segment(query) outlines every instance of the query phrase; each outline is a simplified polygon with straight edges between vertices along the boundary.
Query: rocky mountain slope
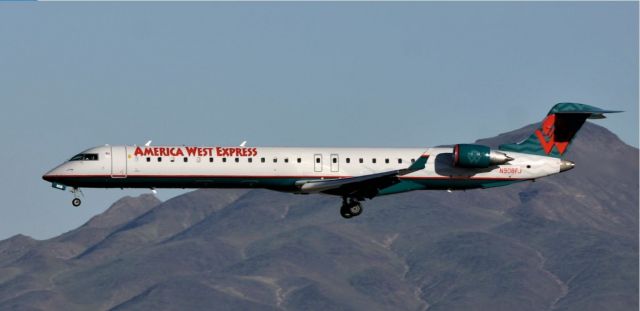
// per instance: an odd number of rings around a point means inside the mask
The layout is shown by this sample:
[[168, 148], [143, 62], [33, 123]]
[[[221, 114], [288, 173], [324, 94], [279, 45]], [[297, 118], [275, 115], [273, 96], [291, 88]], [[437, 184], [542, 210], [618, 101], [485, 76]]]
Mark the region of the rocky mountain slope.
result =
[[[638, 310], [638, 150], [627, 145], [604, 128], [586, 123], [566, 157], [576, 163], [576, 169], [559, 175], [502, 188], [449, 193], [426, 191], [381, 197], [366, 202], [364, 215], [346, 221], [338, 215], [339, 198], [319, 195], [300, 196], [263, 190], [197, 190], [161, 203], [151, 195], [125, 197], [81, 227], [49, 240], [37, 241], [21, 234], [0, 242], [0, 310], [496, 310]], [[517, 141], [531, 133], [533, 126], [528, 127], [478, 142], [490, 145]]]

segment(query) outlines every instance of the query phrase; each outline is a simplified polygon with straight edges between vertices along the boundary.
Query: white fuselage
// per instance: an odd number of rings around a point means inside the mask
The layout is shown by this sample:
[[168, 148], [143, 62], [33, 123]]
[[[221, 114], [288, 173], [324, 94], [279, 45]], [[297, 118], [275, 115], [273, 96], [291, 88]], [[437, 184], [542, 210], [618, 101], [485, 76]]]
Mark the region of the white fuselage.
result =
[[424, 148], [354, 148], [222, 147], [162, 146], [107, 146], [88, 149], [79, 155], [98, 155], [94, 158], [72, 159], [51, 170], [43, 178], [50, 181], [73, 187], [195, 188], [214, 187], [260, 187], [286, 191], [299, 192], [295, 187], [296, 181], [305, 180], [347, 178], [403, 169], [424, 154], [429, 155], [425, 168], [400, 177], [402, 181], [413, 182], [407, 187], [401, 187], [388, 193], [420, 189], [464, 189], [496, 186], [511, 182], [534, 179], [560, 172], [560, 159], [512, 152], [507, 154], [514, 159], [508, 163], [480, 169], [459, 168], [452, 165], [452, 147]]

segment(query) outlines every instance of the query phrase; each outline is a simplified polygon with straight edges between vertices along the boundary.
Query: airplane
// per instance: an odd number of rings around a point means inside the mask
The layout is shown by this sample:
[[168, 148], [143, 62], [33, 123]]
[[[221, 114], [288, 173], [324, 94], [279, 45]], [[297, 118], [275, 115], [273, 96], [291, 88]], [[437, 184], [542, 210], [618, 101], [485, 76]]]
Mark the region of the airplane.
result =
[[573, 138], [587, 119], [602, 119], [605, 113], [619, 112], [577, 103], [559, 103], [554, 106], [533, 133], [521, 142], [501, 145], [495, 150], [480, 144], [458, 144], [446, 147], [422, 148], [329, 148], [247, 147], [245, 142], [236, 147], [208, 146], [150, 146], [151, 141], [144, 145], [104, 145], [83, 151], [46, 173], [42, 178], [51, 183], [54, 188], [64, 190], [69, 187], [74, 196], [71, 205], [80, 206], [80, 188], [149, 188], [155, 192], [155, 188], [262, 188], [299, 194], [319, 193], [342, 197], [341, 216], [347, 218], [358, 216], [363, 212], [361, 201], [379, 196], [417, 190], [461, 190], [504, 186], [523, 181], [530, 181], [572, 169], [576, 164], [561, 158], [567, 151]]

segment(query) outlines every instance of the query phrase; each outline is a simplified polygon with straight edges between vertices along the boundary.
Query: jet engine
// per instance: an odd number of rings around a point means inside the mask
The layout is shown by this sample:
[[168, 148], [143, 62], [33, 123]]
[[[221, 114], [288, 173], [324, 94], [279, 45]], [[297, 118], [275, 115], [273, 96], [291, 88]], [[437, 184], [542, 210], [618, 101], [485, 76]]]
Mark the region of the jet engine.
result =
[[454, 146], [453, 153], [453, 165], [457, 167], [470, 168], [486, 168], [492, 165], [497, 165], [506, 163], [514, 159], [502, 152], [491, 150], [488, 146], [473, 144], [458, 144]]

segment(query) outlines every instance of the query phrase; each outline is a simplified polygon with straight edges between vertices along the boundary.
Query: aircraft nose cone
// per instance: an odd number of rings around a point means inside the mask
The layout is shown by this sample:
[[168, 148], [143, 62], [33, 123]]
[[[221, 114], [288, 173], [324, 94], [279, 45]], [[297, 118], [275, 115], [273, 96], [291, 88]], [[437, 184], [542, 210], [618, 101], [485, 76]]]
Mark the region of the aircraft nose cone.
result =
[[574, 168], [575, 167], [575, 163], [572, 162], [567, 160], [562, 160], [560, 166], [560, 172], [563, 172]]
[[42, 178], [43, 180], [48, 181], [52, 181], [51, 175], [48, 173], [47, 173], [43, 175]]
[[55, 176], [57, 172], [57, 168], [55, 168], [45, 173], [42, 177], [42, 179], [46, 181], [53, 182], [55, 181]]

